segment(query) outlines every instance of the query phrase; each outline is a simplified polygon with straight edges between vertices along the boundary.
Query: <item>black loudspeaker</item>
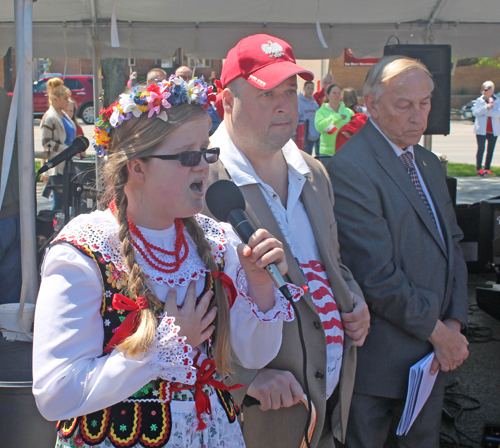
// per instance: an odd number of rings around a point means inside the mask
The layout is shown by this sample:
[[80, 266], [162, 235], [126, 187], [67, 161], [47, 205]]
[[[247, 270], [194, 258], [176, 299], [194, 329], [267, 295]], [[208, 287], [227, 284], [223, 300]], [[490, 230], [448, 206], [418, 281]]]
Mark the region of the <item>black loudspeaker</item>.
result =
[[399, 55], [410, 57], [418, 60], [425, 64], [428, 69], [432, 74], [435, 86], [431, 100], [431, 110], [428, 119], [428, 125], [425, 134], [430, 135], [448, 135], [450, 131], [451, 81], [451, 45], [402, 45], [388, 45], [384, 47], [384, 56]]
[[446, 182], [448, 190], [449, 193], [452, 200], [452, 202], [454, 209], [456, 209], [457, 189], [457, 179], [453, 177], [446, 176]]
[[479, 255], [480, 259], [485, 259], [490, 261], [497, 266], [500, 266], [500, 199], [490, 199], [481, 202], [480, 215], [479, 248]]

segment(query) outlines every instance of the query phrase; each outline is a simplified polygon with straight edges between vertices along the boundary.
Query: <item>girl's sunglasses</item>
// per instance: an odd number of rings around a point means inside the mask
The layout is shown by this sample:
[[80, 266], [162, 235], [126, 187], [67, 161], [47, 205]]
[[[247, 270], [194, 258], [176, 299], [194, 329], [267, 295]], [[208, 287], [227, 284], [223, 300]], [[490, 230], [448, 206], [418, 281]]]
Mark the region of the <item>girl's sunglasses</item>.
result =
[[208, 164], [215, 163], [219, 158], [220, 148], [201, 148], [200, 151], [188, 151], [182, 152], [178, 154], [172, 155], [152, 155], [145, 158], [155, 158], [163, 160], [179, 160], [182, 166], [189, 167], [193, 167], [199, 165], [202, 155], [205, 160]]

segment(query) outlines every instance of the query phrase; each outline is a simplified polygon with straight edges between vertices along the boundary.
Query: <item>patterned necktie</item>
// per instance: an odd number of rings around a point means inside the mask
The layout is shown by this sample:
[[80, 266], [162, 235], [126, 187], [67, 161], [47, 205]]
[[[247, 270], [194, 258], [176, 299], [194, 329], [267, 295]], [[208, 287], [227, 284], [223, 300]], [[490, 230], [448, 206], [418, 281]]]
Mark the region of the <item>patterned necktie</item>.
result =
[[413, 161], [413, 155], [410, 151], [406, 150], [399, 157], [400, 161], [402, 162], [406, 169], [408, 173], [420, 196], [429, 212], [435, 223], [435, 218], [429, 203], [425, 195], [419, 180]]

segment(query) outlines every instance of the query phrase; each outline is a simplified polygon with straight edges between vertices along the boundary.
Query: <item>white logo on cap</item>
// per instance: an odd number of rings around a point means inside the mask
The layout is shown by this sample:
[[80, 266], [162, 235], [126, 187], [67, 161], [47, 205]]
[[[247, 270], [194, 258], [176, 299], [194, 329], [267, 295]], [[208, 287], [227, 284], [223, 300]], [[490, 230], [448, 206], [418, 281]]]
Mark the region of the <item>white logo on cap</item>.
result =
[[257, 83], [263, 86], [267, 85], [266, 84], [266, 82], [260, 79], [253, 75], [249, 75], [249, 79], [251, 79]]
[[285, 54], [282, 47], [277, 43], [273, 42], [269, 40], [267, 44], [262, 44], [261, 48], [263, 52], [271, 57], [279, 58]]

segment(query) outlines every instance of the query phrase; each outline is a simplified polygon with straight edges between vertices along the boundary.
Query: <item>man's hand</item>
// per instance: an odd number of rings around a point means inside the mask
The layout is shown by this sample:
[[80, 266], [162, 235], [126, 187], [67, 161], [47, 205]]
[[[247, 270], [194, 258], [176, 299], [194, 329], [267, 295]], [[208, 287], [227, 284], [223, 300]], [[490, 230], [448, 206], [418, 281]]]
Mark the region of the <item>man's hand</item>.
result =
[[345, 334], [349, 336], [354, 341], [352, 346], [362, 346], [369, 332], [370, 324], [370, 316], [367, 304], [360, 297], [353, 293], [351, 293], [353, 298], [353, 310], [349, 313], [341, 313], [342, 322]]
[[298, 403], [304, 394], [301, 386], [291, 372], [265, 368], [259, 371], [247, 390], [247, 394], [255, 398], [261, 403], [260, 408], [263, 412], [270, 409], [276, 410], [282, 407], [289, 407]]
[[440, 368], [444, 371], [450, 371], [455, 369], [462, 364], [464, 360], [468, 358], [468, 342], [464, 335], [460, 334], [461, 325], [459, 321], [455, 319], [448, 319], [443, 322], [438, 320], [434, 330], [429, 339], [435, 350], [435, 357], [431, 366], [430, 371], [432, 375], [436, 374]]

